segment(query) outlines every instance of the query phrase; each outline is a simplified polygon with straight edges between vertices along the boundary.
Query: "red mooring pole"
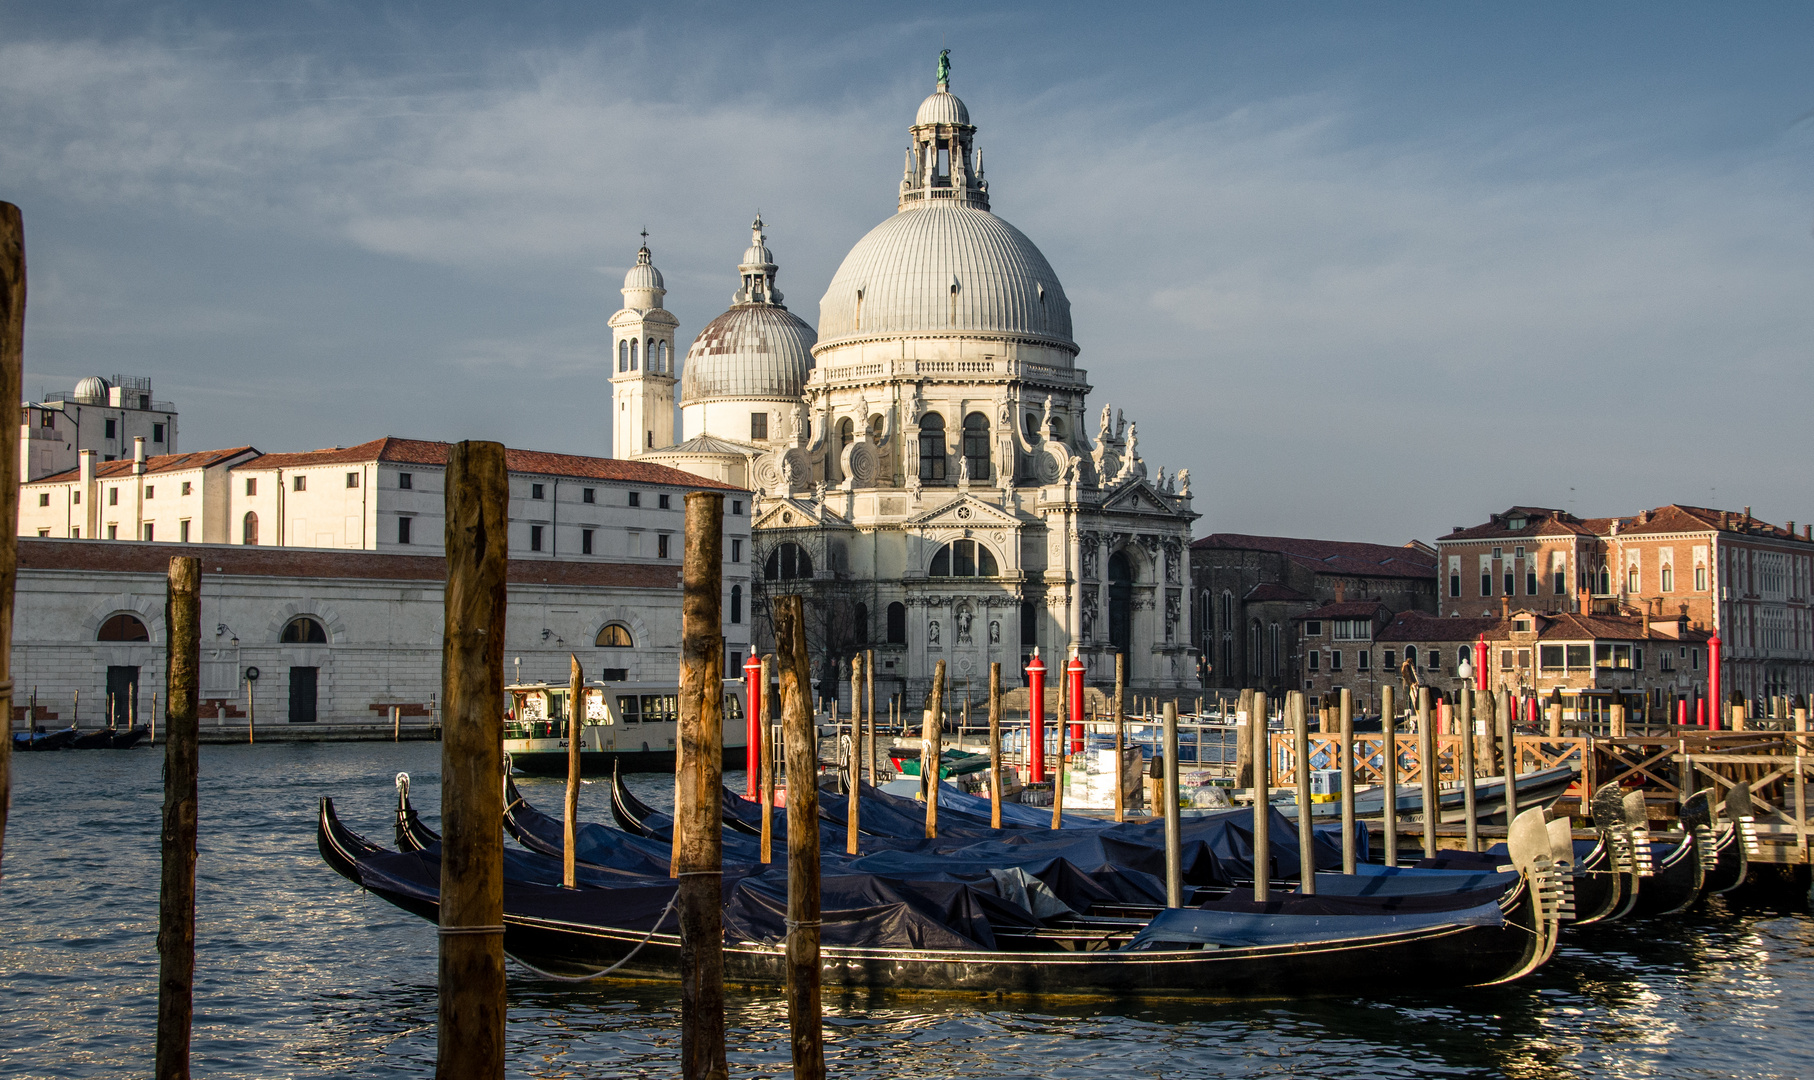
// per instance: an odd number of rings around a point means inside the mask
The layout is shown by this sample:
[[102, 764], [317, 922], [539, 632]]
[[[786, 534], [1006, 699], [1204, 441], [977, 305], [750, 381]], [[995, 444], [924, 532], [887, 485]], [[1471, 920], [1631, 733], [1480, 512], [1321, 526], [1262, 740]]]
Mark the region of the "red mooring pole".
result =
[[746, 687], [746, 796], [753, 801], [759, 795], [760, 772], [760, 750], [763, 734], [760, 721], [761, 696], [767, 688], [761, 686], [761, 661], [753, 651], [742, 668]]
[[1721, 641], [1717, 633], [1708, 640], [1709, 676], [1709, 707], [1708, 711], [1709, 729], [1714, 731], [1723, 730], [1723, 721], [1724, 701], [1721, 691]]
[[1044, 744], [1044, 698], [1046, 669], [1038, 654], [1038, 649], [1035, 645], [1032, 658], [1026, 670], [1029, 684], [1029, 707], [1030, 725], [1028, 749], [1029, 782], [1037, 783], [1045, 780]]
[[1081, 753], [1084, 748], [1084, 686], [1085, 666], [1079, 657], [1074, 653], [1067, 666], [1070, 683], [1071, 721], [1071, 753]]

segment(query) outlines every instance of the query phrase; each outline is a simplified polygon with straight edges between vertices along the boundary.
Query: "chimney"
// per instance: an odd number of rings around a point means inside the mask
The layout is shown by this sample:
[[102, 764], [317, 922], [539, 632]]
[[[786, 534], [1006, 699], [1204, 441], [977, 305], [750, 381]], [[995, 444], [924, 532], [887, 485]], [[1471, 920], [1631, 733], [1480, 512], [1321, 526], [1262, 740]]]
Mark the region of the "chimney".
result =
[[1752, 518], [1752, 508], [1748, 506], [1743, 507], [1743, 519], [1748, 523]]
[[143, 475], [146, 470], [146, 458], [145, 439], [142, 435], [133, 439], [133, 471], [135, 475]]
[[1502, 620], [1509, 617], [1509, 597], [1501, 596], [1501, 614]]
[[1591, 595], [1589, 589], [1585, 587], [1582, 587], [1577, 590], [1577, 606], [1576, 611], [1580, 614], [1591, 614]]
[[1615, 536], [1620, 533], [1621, 519], [1615, 517], [1611, 520], [1610, 533]]
[[1804, 525], [1804, 539], [1810, 541], [1814, 541], [1814, 525]]
[[1647, 605], [1641, 614], [1643, 637], [1647, 639], [1650, 638], [1651, 616]]
[[1334, 597], [1336, 603], [1342, 603], [1345, 599], [1345, 581], [1338, 579], [1334, 584]]
[[93, 484], [95, 477], [94, 458], [94, 450], [84, 449], [79, 452], [78, 479], [85, 491]]

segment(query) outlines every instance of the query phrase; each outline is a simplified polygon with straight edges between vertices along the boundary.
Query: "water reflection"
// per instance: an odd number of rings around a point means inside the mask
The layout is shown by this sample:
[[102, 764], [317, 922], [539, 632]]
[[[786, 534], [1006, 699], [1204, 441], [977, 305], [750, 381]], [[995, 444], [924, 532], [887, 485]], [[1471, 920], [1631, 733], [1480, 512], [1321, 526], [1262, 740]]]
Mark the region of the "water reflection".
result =
[[[1003, 1001], [987, 997], [830, 992], [826, 999], [827, 1064], [839, 1076], [1277, 1077], [1451, 1077], [1802, 1076], [1814, 1054], [1806, 1021], [1814, 999], [1814, 920], [1769, 909], [1737, 912], [1717, 903], [1695, 916], [1570, 933], [1553, 964], [1521, 985], [1426, 997], [1388, 997], [1288, 1002]], [[410, 771], [417, 806], [432, 822], [439, 814], [437, 745], [205, 747], [203, 762], [195, 1072], [252, 1077], [433, 1075], [435, 937], [422, 922], [352, 887], [321, 865], [312, 838], [317, 796], [332, 793], [350, 826], [388, 844], [394, 771]], [[148, 1073], [156, 997], [155, 924], [161, 753], [22, 755], [0, 898], [0, 1075], [105, 1077]], [[511, 968], [509, 1070], [515, 1077], [674, 1076], [678, 1063], [677, 1001], [671, 985], [564, 986]], [[778, 991], [731, 993], [726, 1016], [733, 1073], [742, 1078], [788, 1073], [786, 1008]], [[654, 806], [671, 801], [671, 778], [636, 777], [638, 794]], [[582, 792], [582, 814], [609, 821], [608, 788], [596, 783]], [[558, 782], [525, 781], [531, 801], [554, 805]]]

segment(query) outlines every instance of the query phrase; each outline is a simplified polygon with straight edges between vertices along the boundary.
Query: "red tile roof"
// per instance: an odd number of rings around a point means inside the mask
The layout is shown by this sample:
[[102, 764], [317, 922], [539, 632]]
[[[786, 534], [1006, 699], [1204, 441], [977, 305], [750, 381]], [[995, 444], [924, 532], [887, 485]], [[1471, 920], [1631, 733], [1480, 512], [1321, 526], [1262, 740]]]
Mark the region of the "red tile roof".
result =
[[1437, 564], [1433, 555], [1417, 546], [1407, 545], [1398, 547], [1366, 543], [1248, 535], [1247, 534], [1211, 534], [1192, 543], [1192, 550], [1247, 550], [1279, 553], [1320, 573], [1406, 578], [1434, 578]]
[[1381, 610], [1387, 610], [1384, 604], [1378, 601], [1363, 600], [1357, 601], [1333, 602], [1296, 617], [1300, 619], [1373, 619]]
[[[1646, 633], [1646, 625], [1641, 616], [1586, 615], [1570, 613], [1548, 613], [1531, 616], [1535, 621], [1534, 629], [1539, 640], [1624, 640], [1703, 641], [1712, 635], [1708, 630], [1685, 630], [1679, 636], [1665, 633], [1655, 624], [1674, 621], [1654, 618]], [[1510, 620], [1496, 621], [1495, 629], [1487, 632], [1488, 639], [1503, 640], [1512, 638]]]
[[1287, 586], [1275, 583], [1260, 583], [1251, 588], [1243, 598], [1244, 602], [1285, 601], [1300, 602], [1309, 601], [1311, 598]]
[[[193, 453], [149, 456], [146, 460], [146, 475], [207, 468], [246, 454], [257, 455], [258, 451], [249, 445], [233, 448]], [[132, 475], [134, 462], [129, 458], [108, 462], [96, 462], [95, 476], [102, 479], [122, 477]], [[28, 483], [64, 483], [77, 480], [80, 469], [69, 469]]]
[[[506, 449], [506, 465], [510, 472], [724, 491], [746, 490], [662, 465], [646, 462], [513, 449]], [[240, 467], [251, 469], [289, 469], [338, 464], [380, 462], [445, 467], [451, 443], [386, 437], [349, 447], [283, 454], [268, 454]]]
[[[1566, 535], [1606, 537], [1614, 534], [1615, 524], [1619, 535], [1633, 535], [1688, 532], [1726, 531], [1794, 540], [1795, 534], [1786, 529], [1734, 512], [1677, 504], [1669, 505], [1628, 516], [1579, 519], [1563, 511], [1536, 507], [1512, 507], [1480, 525], [1454, 531], [1441, 538], [1438, 543], [1462, 541]], [[1527, 518], [1524, 528], [1513, 531], [1505, 524], [1509, 519], [1520, 516]]]
[[1496, 617], [1488, 618], [1440, 617], [1420, 612], [1404, 612], [1374, 636], [1377, 642], [1451, 642], [1462, 643], [1476, 641], [1483, 632], [1490, 633], [1501, 621]]
[[[445, 557], [392, 554], [353, 550], [308, 549], [231, 545], [190, 545], [133, 541], [61, 540], [25, 537], [19, 543], [19, 566], [24, 569], [102, 573], [166, 573], [171, 557], [198, 556], [203, 572], [255, 576], [296, 576], [317, 578], [435, 582], [446, 581]], [[513, 584], [544, 584], [578, 587], [615, 587], [645, 589], [671, 589], [679, 587], [680, 565], [553, 561], [512, 559], [508, 565], [508, 581]]]

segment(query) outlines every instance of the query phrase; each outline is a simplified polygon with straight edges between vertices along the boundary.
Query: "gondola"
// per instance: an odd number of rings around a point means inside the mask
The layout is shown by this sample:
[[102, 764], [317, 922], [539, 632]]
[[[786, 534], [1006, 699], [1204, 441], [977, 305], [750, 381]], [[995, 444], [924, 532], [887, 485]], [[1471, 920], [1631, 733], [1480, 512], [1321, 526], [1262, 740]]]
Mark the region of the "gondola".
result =
[[90, 731], [78, 734], [70, 743], [70, 748], [79, 750], [100, 749], [111, 749], [113, 744], [113, 731], [105, 726]]
[[1623, 794], [1616, 782], [1603, 785], [1592, 799], [1596, 837], [1587, 853], [1580, 857], [1573, 880], [1575, 896], [1574, 926], [1587, 926], [1613, 921], [1627, 913], [1629, 908], [1630, 889], [1626, 880], [1628, 872], [1619, 853], [1630, 850], [1629, 840], [1620, 836], [1624, 826], [1622, 806]]
[[1745, 882], [1749, 868], [1749, 856], [1757, 851], [1757, 845], [1750, 788], [1748, 783], [1737, 783], [1729, 789], [1724, 804], [1725, 827], [1715, 827], [1716, 834], [1714, 867], [1708, 872], [1703, 897], [1730, 893]]
[[150, 726], [141, 724], [122, 729], [118, 728], [109, 728], [111, 749], [129, 749], [150, 736]]
[[398, 797], [394, 815], [394, 833], [399, 850], [409, 852], [425, 850], [439, 843], [440, 835], [424, 825], [409, 799], [410, 777], [405, 771], [396, 774], [395, 785]]
[[[1577, 770], [1570, 764], [1521, 774], [1514, 779], [1519, 807], [1548, 806], [1565, 794], [1576, 778]], [[1505, 785], [1502, 777], [1492, 778], [1477, 778], [1475, 789], [1475, 818], [1482, 822], [1504, 821], [1503, 793]], [[1355, 793], [1355, 815], [1358, 820], [1374, 821], [1383, 818], [1385, 798], [1383, 785], [1372, 785]], [[1442, 787], [1437, 796], [1440, 821], [1447, 823], [1465, 822], [1465, 792], [1459, 785]], [[1401, 783], [1396, 801], [1401, 820], [1422, 813], [1421, 785]], [[1338, 802], [1312, 803], [1312, 820], [1340, 818], [1342, 805]], [[1278, 804], [1282, 813], [1295, 821], [1295, 801]]]
[[41, 751], [60, 750], [69, 748], [78, 735], [77, 728], [71, 727], [49, 731], [13, 732], [13, 747], [15, 751]]
[[1644, 864], [1645, 849], [1648, 848], [1648, 869], [1632, 912], [1633, 917], [1648, 917], [1678, 913], [1693, 905], [1700, 895], [1704, 880], [1704, 867], [1697, 850], [1697, 838], [1691, 825], [1686, 820], [1679, 840], [1653, 839], [1649, 837], [1643, 792], [1635, 791], [1627, 794], [1625, 800], [1627, 819], [1637, 843], [1640, 866]]
[[[1541, 889], [1550, 854], [1540, 812], [1534, 811], [1535, 838], [1522, 817], [1512, 835], [1521, 878], [1511, 895], [1509, 915], [1496, 902], [1459, 910], [1366, 916], [1173, 909], [1147, 920], [1081, 917], [1038, 926], [1012, 920], [989, 934], [990, 948], [854, 945], [887, 930], [871, 906], [839, 906], [871, 885], [886, 892], [889, 883], [846, 877], [825, 878], [823, 978], [827, 986], [1016, 994], [1202, 997], [1345, 994], [1399, 985], [1420, 990], [1511, 981], [1537, 968], [1554, 948], [1556, 920], [1542, 910]], [[670, 917], [675, 886], [664, 879], [650, 878], [619, 889], [579, 889], [506, 881], [504, 950], [533, 970], [572, 979], [596, 976], [614, 964], [622, 978], [677, 979], [681, 946]], [[319, 845], [330, 866], [380, 896], [427, 919], [438, 917], [439, 860], [436, 852], [371, 852], [372, 845], [345, 829], [324, 799], [318, 819]], [[732, 986], [773, 988], [785, 982], [784, 924], [774, 917], [768, 940], [726, 940], [724, 978]], [[785, 894], [785, 880], [747, 878], [733, 886], [727, 876], [727, 910], [735, 912], [740, 896], [759, 895], [758, 911]]]

